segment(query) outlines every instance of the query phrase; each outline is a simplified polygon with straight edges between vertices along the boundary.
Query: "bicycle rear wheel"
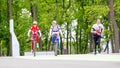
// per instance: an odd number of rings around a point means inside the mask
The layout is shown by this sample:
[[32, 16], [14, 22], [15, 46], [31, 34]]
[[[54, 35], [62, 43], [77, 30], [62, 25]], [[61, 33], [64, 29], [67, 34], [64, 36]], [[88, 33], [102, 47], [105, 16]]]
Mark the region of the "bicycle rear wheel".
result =
[[57, 43], [55, 41], [54, 46], [54, 55], [57, 56]]

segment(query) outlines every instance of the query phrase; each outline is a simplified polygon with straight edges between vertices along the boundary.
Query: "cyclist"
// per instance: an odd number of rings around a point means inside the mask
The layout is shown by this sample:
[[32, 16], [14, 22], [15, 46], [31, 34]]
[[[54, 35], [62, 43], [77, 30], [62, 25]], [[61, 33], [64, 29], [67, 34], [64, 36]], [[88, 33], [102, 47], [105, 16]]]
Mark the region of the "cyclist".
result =
[[33, 24], [30, 28], [28, 32], [28, 37], [30, 37], [30, 33], [32, 32], [31, 37], [31, 43], [32, 41], [31, 49], [31, 53], [33, 51], [34, 47], [34, 38], [36, 38], [37, 48], [39, 45], [38, 44], [41, 36], [41, 32], [39, 27], [37, 26], [37, 22], [35, 21], [33, 21]]
[[98, 51], [100, 54], [101, 52], [100, 43], [101, 39], [104, 29], [103, 25], [100, 23], [100, 19], [97, 19], [97, 20], [96, 24], [93, 25], [91, 31], [91, 32], [93, 35], [93, 37], [95, 45], [95, 53], [93, 54], [97, 54], [96, 53], [97, 45], [99, 50]]
[[58, 44], [57, 47], [58, 47], [58, 51], [60, 51], [60, 33], [62, 37], [62, 35], [63, 35], [60, 27], [55, 20], [53, 21], [52, 22], [52, 26], [50, 28], [49, 38], [51, 38], [52, 45], [54, 45], [55, 39]]

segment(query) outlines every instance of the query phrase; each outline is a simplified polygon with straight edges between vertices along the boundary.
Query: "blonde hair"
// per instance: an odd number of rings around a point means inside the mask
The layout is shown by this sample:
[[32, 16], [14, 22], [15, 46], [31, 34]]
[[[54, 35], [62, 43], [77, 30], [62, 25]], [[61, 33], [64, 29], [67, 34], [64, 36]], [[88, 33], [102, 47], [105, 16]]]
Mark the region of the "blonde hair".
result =
[[54, 19], [54, 21], [52, 21], [52, 25], [54, 22], [54, 24], [58, 24], [57, 23]]
[[98, 20], [97, 18], [97, 22], [95, 23], [101, 23], [99, 18]]

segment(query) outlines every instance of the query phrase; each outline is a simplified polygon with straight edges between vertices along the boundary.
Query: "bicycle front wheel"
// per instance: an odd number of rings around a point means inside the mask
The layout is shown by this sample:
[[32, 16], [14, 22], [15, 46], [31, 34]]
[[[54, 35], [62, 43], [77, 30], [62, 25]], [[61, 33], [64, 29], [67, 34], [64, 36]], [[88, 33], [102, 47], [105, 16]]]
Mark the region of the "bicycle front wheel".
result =
[[56, 57], [57, 55], [57, 43], [55, 41], [54, 48], [54, 53]]
[[34, 38], [34, 43], [33, 52], [35, 58], [36, 55], [36, 42]]

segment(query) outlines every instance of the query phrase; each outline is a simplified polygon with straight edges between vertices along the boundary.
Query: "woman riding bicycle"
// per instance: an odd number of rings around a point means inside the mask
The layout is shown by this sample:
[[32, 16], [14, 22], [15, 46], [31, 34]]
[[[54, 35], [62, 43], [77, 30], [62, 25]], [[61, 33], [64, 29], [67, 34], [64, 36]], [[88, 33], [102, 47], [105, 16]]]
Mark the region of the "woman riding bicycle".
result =
[[53, 21], [52, 22], [52, 26], [51, 24], [50, 31], [49, 38], [51, 38], [52, 45], [54, 45], [55, 41], [56, 41], [58, 45], [57, 46], [59, 51], [60, 47], [60, 33], [62, 37], [62, 32], [60, 27], [55, 20]]
[[33, 51], [34, 47], [34, 37], [36, 39], [37, 45], [38, 47], [39, 40], [41, 36], [41, 32], [39, 26], [38, 28], [37, 23], [38, 22], [34, 21], [32, 26], [30, 28], [28, 32], [28, 37], [30, 37], [30, 33], [32, 32], [31, 36], [31, 40], [32, 44], [31, 47], [31, 51]]

